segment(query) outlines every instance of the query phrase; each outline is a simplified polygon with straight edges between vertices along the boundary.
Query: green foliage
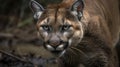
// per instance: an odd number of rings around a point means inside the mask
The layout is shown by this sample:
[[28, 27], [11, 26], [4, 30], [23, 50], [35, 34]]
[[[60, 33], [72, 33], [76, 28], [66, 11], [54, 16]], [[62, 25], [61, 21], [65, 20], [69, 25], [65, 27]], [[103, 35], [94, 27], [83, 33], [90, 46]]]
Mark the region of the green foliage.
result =
[[22, 21], [18, 23], [17, 27], [24, 27], [25, 26], [33, 23], [32, 20], [33, 20], [31, 16], [30, 18], [28, 18], [24, 20], [22, 20]]

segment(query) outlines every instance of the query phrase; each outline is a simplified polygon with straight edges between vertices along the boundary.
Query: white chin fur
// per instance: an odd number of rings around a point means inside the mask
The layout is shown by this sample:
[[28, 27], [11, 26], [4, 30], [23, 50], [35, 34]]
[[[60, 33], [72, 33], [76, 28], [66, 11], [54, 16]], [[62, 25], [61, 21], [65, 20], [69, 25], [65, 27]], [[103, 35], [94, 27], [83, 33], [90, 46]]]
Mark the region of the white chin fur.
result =
[[55, 50], [54, 49], [52, 46], [48, 45], [46, 45], [47, 49], [51, 51]]
[[64, 45], [60, 45], [55, 49], [58, 50], [63, 50], [64, 49]]
[[[59, 57], [63, 56], [66, 51], [67, 50], [63, 50], [59, 56]], [[68, 43], [69, 41], [69, 46], [71, 46], [72, 40], [73, 39], [69, 39]]]
[[64, 51], [62, 51], [60, 55], [59, 56], [59, 57], [63, 56], [66, 51], [65, 49]]
[[69, 43], [69, 47], [71, 45], [72, 41], [72, 39], [68, 39], [70, 40], [68, 41]]

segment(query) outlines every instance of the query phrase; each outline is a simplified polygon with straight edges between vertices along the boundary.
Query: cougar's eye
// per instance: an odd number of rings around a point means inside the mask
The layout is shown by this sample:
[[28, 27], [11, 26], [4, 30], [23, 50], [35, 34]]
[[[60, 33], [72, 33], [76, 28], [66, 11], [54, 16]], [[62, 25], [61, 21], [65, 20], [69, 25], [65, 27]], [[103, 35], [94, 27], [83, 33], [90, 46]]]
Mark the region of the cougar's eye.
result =
[[44, 29], [42, 30], [49, 31], [51, 30], [51, 27], [47, 25], [42, 25], [41, 27]]
[[68, 29], [72, 26], [70, 25], [64, 25], [61, 27], [61, 31], [65, 31], [70, 30]]

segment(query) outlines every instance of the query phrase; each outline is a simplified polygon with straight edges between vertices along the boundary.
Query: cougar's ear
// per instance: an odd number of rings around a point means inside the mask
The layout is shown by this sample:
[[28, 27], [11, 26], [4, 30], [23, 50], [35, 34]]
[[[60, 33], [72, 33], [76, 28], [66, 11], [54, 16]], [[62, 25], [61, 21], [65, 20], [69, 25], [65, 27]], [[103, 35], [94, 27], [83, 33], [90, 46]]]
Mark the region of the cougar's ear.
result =
[[77, 16], [79, 20], [80, 20], [83, 14], [84, 3], [83, 0], [78, 0], [72, 5], [71, 9], [72, 13]]
[[34, 0], [31, 0], [29, 4], [30, 7], [34, 14], [33, 18], [34, 16], [34, 19], [38, 20], [43, 12], [44, 10], [43, 6], [39, 4], [39, 3]]

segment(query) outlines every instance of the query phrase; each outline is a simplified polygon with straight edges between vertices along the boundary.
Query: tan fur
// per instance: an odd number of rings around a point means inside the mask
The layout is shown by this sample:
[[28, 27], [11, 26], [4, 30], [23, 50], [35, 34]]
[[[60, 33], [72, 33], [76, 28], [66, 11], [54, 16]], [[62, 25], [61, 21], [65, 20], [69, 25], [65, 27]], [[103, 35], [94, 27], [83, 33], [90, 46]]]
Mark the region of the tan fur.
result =
[[[102, 21], [104, 22], [99, 23], [104, 26], [104, 29], [102, 30], [106, 31], [105, 34], [106, 38], [109, 39], [107, 38], [111, 36], [112, 41], [111, 41], [113, 45], [115, 45], [117, 41], [119, 36], [117, 35], [119, 35], [120, 27], [120, 21], [119, 17], [120, 19], [119, 15], [120, 17], [119, 13], [118, 4], [118, 0], [110, 0], [109, 2], [106, 0], [102, 0], [96, 1], [98, 0], [93, 0], [92, 2], [88, 0], [85, 0], [85, 6], [86, 4], [85, 8], [85, 12], [86, 10], [89, 14], [91, 19], [93, 16], [93, 19], [91, 20]], [[98, 20], [95, 18], [94, 17], [95, 15], [98, 16], [99, 20]]]
[[[95, 0], [89, 1], [91, 0], [85, 0], [85, 3], [84, 16], [82, 20], [84, 21], [82, 22], [85, 22], [87, 29], [88, 30], [93, 34], [99, 36], [101, 37], [99, 38], [103, 38], [108, 44], [108, 46], [112, 48], [113, 50], [114, 48], [114, 47], [116, 44], [118, 40], [120, 32], [120, 12], [118, 8], [119, 8], [118, 5], [118, 0], [108, 0], [110, 1], [104, 0]], [[116, 61], [118, 60], [113, 60], [115, 61], [111, 62], [112, 64], [113, 62], [117, 63]], [[117, 66], [114, 66], [114, 63], [113, 66], [110, 67], [115, 67]]]
[[[85, 0], [84, 5], [85, 3], [85, 6], [83, 12], [83, 16], [80, 21], [76, 18], [76, 16], [71, 13], [68, 8], [70, 8], [75, 1], [76, 0], [62, 0], [64, 1], [60, 4], [58, 4], [48, 5], [47, 9], [44, 11], [42, 15], [37, 24], [37, 28], [39, 29], [40, 35], [44, 40], [45, 42], [55, 35], [57, 35], [61, 40], [66, 41], [71, 41], [71, 46], [69, 46], [66, 50], [65, 54], [61, 57], [60, 58], [62, 67], [70, 67], [70, 65], [72, 65], [71, 67], [77, 67], [82, 64], [83, 66], [88, 67], [86, 66], [91, 67], [93, 66], [98, 67], [100, 64], [100, 67], [117, 67], [118, 65], [117, 59], [114, 57], [116, 57], [116, 53], [114, 49], [114, 47], [118, 40], [120, 31], [120, 14], [118, 0], [91, 0]], [[45, 25], [49, 25], [55, 30], [51, 33], [48, 33], [47, 37], [46, 35], [44, 33], [45, 31], [39, 28], [44, 24]], [[61, 25], [65, 25], [66, 23], [72, 26], [71, 27], [69, 31], [69, 32], [60, 33], [59, 30], [59, 28]], [[46, 23], [45, 19], [50, 20]], [[44, 37], [45, 35], [46, 37]], [[61, 61], [63, 61], [62, 63]], [[99, 61], [101, 62], [98, 62]]]

